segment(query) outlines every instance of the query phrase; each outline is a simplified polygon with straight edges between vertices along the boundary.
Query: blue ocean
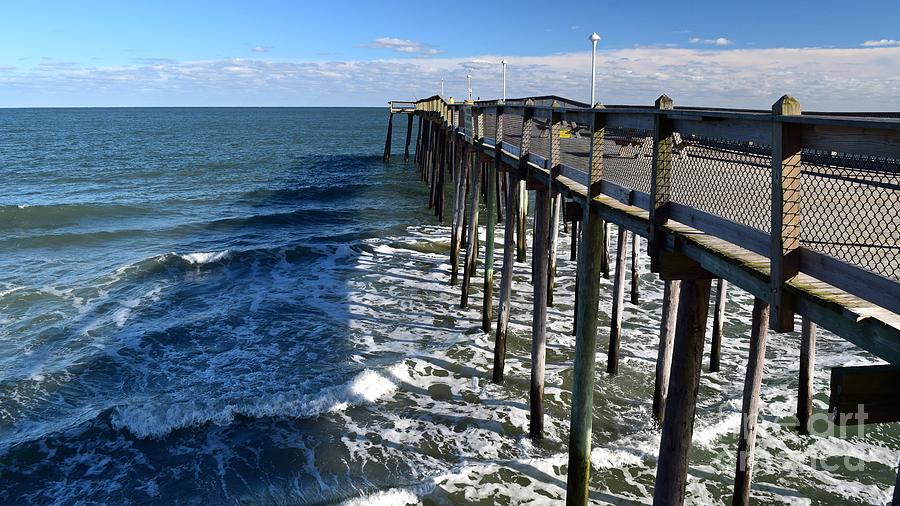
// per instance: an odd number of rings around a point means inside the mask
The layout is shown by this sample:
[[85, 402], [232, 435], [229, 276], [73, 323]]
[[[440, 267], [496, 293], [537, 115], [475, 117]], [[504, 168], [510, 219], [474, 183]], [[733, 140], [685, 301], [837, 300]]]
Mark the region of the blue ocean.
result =
[[[529, 263], [516, 264], [506, 384], [490, 383], [493, 337], [480, 328], [481, 278], [476, 276], [469, 309], [458, 308], [459, 288], [448, 285], [450, 223], [439, 223], [427, 207], [428, 193], [412, 163], [402, 163], [405, 120], [396, 119], [392, 163], [380, 160], [388, 113], [376, 108], [126, 108], [118, 109], [0, 109], [0, 504], [543, 504], [563, 501], [574, 342], [571, 331], [575, 265], [568, 260], [569, 233], [562, 232], [556, 302], [548, 311], [546, 439], [536, 444], [528, 439], [531, 297]], [[798, 435], [793, 426], [799, 347], [797, 335], [785, 334], [769, 341], [753, 497], [767, 504], [882, 503], [890, 500], [900, 439], [897, 425], [868, 426], [841, 434]], [[651, 410], [662, 285], [648, 269], [643, 255], [640, 304], [626, 306], [619, 375], [611, 378], [597, 367], [591, 497], [596, 503], [643, 504], [651, 502], [659, 437]], [[688, 486], [690, 504], [730, 501], [752, 298], [735, 290], [726, 314], [722, 372], [703, 375]], [[824, 331], [818, 340], [816, 411], [828, 407], [828, 366], [875, 362], [864, 352]], [[604, 363], [612, 284], [602, 287], [598, 363]], [[845, 456], [863, 472], [839, 465]]]

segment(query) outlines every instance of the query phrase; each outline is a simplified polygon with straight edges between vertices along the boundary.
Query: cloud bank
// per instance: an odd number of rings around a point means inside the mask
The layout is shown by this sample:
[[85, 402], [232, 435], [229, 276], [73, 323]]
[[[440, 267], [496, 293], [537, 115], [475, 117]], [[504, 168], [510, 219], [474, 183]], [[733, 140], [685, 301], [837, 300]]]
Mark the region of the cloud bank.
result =
[[[474, 94], [485, 99], [498, 97], [501, 93], [500, 64], [503, 55], [481, 55], [463, 58], [429, 57], [413, 51], [409, 41], [390, 39], [385, 46], [414, 57], [368, 61], [282, 61], [247, 58], [189, 61], [147, 59], [120, 66], [88, 66], [59, 62], [27, 68], [0, 66], [0, 106], [260, 105], [384, 105], [388, 100], [421, 98], [437, 93], [441, 77], [445, 79], [445, 95], [464, 97], [466, 73], [472, 74]], [[900, 47], [881, 46], [850, 49], [812, 48], [786, 49], [736, 49], [638, 48], [598, 52], [598, 99], [607, 104], [650, 104], [665, 92], [679, 105], [751, 108], [767, 108], [784, 93], [794, 94], [807, 110], [900, 110]], [[583, 52], [542, 56], [507, 57], [508, 96], [555, 94], [586, 101], [589, 90], [590, 53]]]

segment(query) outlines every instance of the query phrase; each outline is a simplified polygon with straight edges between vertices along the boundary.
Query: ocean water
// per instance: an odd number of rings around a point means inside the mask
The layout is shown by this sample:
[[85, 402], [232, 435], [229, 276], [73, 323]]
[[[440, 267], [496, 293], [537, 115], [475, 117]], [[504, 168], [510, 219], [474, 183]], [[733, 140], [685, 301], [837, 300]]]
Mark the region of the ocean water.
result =
[[[551, 503], [563, 500], [574, 339], [571, 335], [574, 263], [568, 260], [569, 234], [562, 233], [556, 305], [549, 309], [545, 440], [534, 444], [527, 438], [531, 292], [528, 263], [516, 264], [507, 378], [503, 386], [490, 383], [493, 337], [480, 331], [480, 278], [475, 278], [470, 310], [458, 308], [458, 287], [449, 287], [449, 224], [439, 224], [426, 207], [427, 193], [412, 165], [401, 162], [404, 122], [395, 124], [394, 163], [381, 164], [386, 112], [381, 109], [82, 109], [0, 110], [0, 504], [280, 504]], [[799, 436], [794, 428], [799, 346], [795, 333], [769, 337], [753, 498], [763, 504], [884, 503], [890, 501], [900, 449], [898, 425], [870, 425], [841, 434], [823, 421], [814, 436]], [[644, 504], [651, 500], [660, 432], [650, 414], [662, 287], [642, 258], [640, 305], [626, 303], [620, 371], [614, 378], [604, 374], [611, 282], [605, 281], [602, 289], [590, 498], [597, 503]], [[688, 487], [689, 503], [729, 503], [752, 300], [734, 288], [726, 310], [722, 372], [703, 373]], [[823, 331], [818, 342], [815, 409], [827, 408], [828, 366], [877, 362], [870, 355]]]

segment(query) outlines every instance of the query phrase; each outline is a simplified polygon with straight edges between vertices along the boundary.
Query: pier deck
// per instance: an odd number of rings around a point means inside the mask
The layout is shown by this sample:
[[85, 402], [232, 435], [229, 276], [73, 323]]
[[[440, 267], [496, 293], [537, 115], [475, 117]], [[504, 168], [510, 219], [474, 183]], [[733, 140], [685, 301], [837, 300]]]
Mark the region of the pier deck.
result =
[[392, 115], [408, 114], [405, 156], [408, 160], [413, 117], [420, 118], [415, 155], [422, 179], [431, 186], [430, 205], [443, 221], [448, 192], [452, 201], [451, 284], [462, 278], [462, 305], [467, 304], [478, 251], [479, 199], [483, 197], [488, 241], [484, 252], [483, 329], [490, 332], [494, 318], [493, 229], [505, 207], [505, 231], [493, 378], [502, 383], [510, 288], [507, 273], [516, 259], [523, 259], [527, 190], [535, 190], [535, 288], [532, 356], [531, 437], [541, 438], [546, 305], [553, 292], [559, 221], [571, 221], [579, 232], [575, 322], [576, 351], [570, 434], [567, 500], [580, 505], [587, 501], [599, 276], [609, 274], [608, 223], [620, 228], [608, 370], [616, 373], [626, 233], [646, 238], [652, 266], [673, 296], [664, 303], [654, 413], [663, 425], [654, 504], [682, 503], [705, 333], [711, 279], [720, 279], [755, 296], [733, 503], [749, 502], [753, 447], [767, 331], [791, 332], [802, 320], [805, 354], [801, 354], [801, 382], [798, 394], [798, 423], [802, 433], [808, 428], [810, 384], [802, 378], [814, 365], [815, 325], [823, 327], [893, 365], [853, 371], [877, 385], [887, 408], [872, 405], [880, 422], [897, 418], [893, 406], [900, 401], [900, 385], [883, 388], [900, 366], [900, 118], [892, 114], [802, 113], [798, 101], [785, 95], [768, 111], [678, 108], [664, 95], [651, 107], [589, 105], [553, 96], [497, 101], [451, 104], [436, 96], [414, 102], [391, 102], [384, 160], [390, 160]]

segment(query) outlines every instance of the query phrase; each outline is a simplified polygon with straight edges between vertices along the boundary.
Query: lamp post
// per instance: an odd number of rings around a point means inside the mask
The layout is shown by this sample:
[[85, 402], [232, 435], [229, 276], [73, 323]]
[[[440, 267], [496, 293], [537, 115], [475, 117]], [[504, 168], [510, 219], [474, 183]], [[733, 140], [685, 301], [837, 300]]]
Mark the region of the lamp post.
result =
[[502, 60], [501, 62], [502, 68], [502, 98], [505, 103], [506, 100], [506, 67], [508, 62], [506, 60]]
[[593, 107], [595, 103], [595, 73], [596, 57], [596, 53], [597, 43], [601, 38], [596, 32], [591, 34], [589, 38], [592, 44], [591, 71], [591, 95], [590, 106]]
[[444, 78], [442, 77], [440, 81], [440, 96], [443, 97], [444, 93]]
[[467, 82], [467, 101], [471, 102], [472, 100], [471, 74], [467, 74], [466, 76]]

